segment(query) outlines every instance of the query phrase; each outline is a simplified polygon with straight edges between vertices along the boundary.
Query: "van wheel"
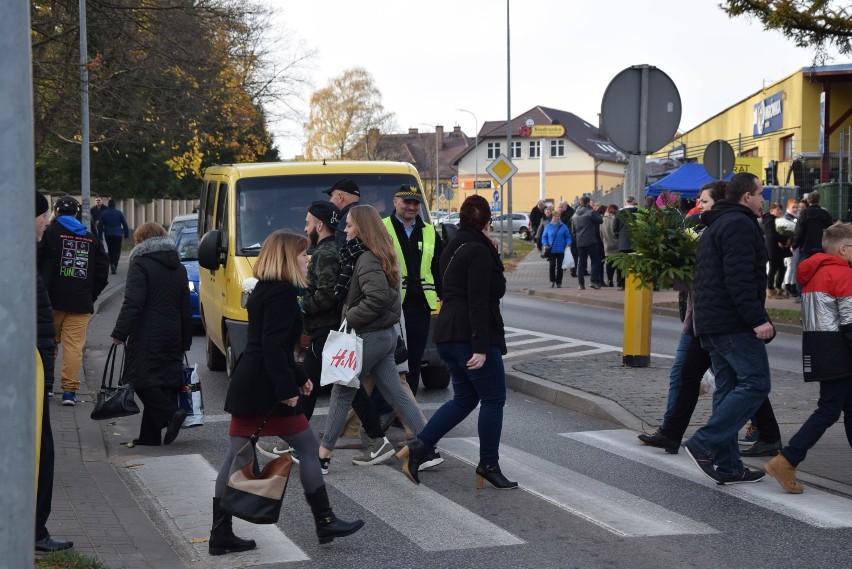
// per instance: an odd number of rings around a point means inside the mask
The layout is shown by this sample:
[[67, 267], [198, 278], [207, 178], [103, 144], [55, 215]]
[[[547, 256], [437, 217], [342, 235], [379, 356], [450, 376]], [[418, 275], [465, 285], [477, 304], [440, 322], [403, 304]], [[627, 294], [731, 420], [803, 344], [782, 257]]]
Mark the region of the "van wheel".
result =
[[225, 343], [225, 369], [228, 379], [230, 380], [236, 365], [236, 358], [235, 353], [229, 338], [226, 338]]
[[432, 390], [445, 389], [449, 385], [450, 379], [450, 374], [448, 370], [444, 365], [434, 367], [427, 367], [421, 368], [421, 380], [425, 389]]
[[212, 371], [221, 371], [225, 369], [226, 363], [225, 355], [217, 348], [210, 338], [208, 333], [206, 336], [206, 357], [208, 369]]

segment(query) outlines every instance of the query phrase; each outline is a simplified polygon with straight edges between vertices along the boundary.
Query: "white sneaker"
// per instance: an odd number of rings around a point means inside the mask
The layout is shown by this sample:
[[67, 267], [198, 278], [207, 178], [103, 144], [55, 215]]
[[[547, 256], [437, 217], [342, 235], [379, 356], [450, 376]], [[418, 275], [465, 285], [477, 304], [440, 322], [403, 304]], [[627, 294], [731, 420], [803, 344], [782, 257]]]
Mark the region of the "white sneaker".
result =
[[357, 456], [352, 459], [353, 464], [358, 465], [370, 465], [379, 464], [385, 461], [393, 455], [395, 451], [393, 446], [386, 437], [371, 439], [370, 445], [364, 454]]
[[417, 471], [423, 471], [438, 465], [444, 462], [444, 460], [441, 456], [437, 449], [434, 450], [426, 455], [427, 460], [421, 463]]
[[274, 459], [289, 454], [294, 463], [298, 464], [299, 460], [293, 448], [287, 443], [280, 438], [277, 443], [272, 443], [260, 441], [257, 443], [256, 447], [259, 453], [269, 458]]

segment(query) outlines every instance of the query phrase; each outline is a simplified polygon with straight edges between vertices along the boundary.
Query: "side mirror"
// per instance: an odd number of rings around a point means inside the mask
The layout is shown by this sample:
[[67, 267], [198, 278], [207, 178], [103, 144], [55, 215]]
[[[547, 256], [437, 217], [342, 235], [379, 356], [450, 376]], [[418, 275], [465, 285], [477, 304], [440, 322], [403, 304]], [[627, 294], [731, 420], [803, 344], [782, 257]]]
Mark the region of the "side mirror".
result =
[[200, 266], [211, 271], [215, 271], [219, 266], [224, 264], [222, 257], [222, 253], [226, 253], [226, 249], [222, 247], [221, 231], [217, 230], [210, 230], [201, 239], [198, 246], [198, 261]]

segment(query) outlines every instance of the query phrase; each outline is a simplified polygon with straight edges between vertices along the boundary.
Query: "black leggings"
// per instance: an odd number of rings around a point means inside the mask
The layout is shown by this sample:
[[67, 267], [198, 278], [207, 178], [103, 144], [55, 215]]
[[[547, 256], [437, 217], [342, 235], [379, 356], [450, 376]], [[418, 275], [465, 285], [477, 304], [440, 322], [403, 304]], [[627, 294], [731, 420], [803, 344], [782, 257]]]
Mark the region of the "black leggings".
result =
[[774, 289], [783, 290], [783, 283], [786, 270], [785, 267], [783, 258], [773, 258], [769, 260], [769, 266], [767, 282], [767, 287], [770, 289]]
[[[296, 450], [299, 458], [299, 475], [305, 493], [311, 494], [324, 484], [318, 456], [319, 444], [312, 430], [308, 428], [298, 433], [280, 437]], [[220, 498], [223, 494], [227, 481], [232, 461], [238, 452], [250, 439], [245, 437], [230, 436], [229, 447], [215, 482], [214, 497]]]

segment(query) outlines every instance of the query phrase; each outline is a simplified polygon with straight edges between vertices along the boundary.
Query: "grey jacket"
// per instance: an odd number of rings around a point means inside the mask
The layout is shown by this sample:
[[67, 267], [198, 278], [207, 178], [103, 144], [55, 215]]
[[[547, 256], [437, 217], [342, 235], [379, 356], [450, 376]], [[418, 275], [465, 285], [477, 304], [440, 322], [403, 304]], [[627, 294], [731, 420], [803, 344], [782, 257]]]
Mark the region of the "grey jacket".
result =
[[583, 247], [596, 246], [598, 242], [599, 230], [599, 226], [603, 221], [603, 217], [588, 206], [578, 206], [572, 219], [572, 233], [574, 240], [578, 247]]
[[355, 264], [351, 282], [345, 301], [342, 313], [349, 326], [360, 332], [385, 329], [393, 326], [399, 322], [401, 311], [401, 299], [399, 289], [391, 287], [378, 259], [369, 250], [359, 256]]

